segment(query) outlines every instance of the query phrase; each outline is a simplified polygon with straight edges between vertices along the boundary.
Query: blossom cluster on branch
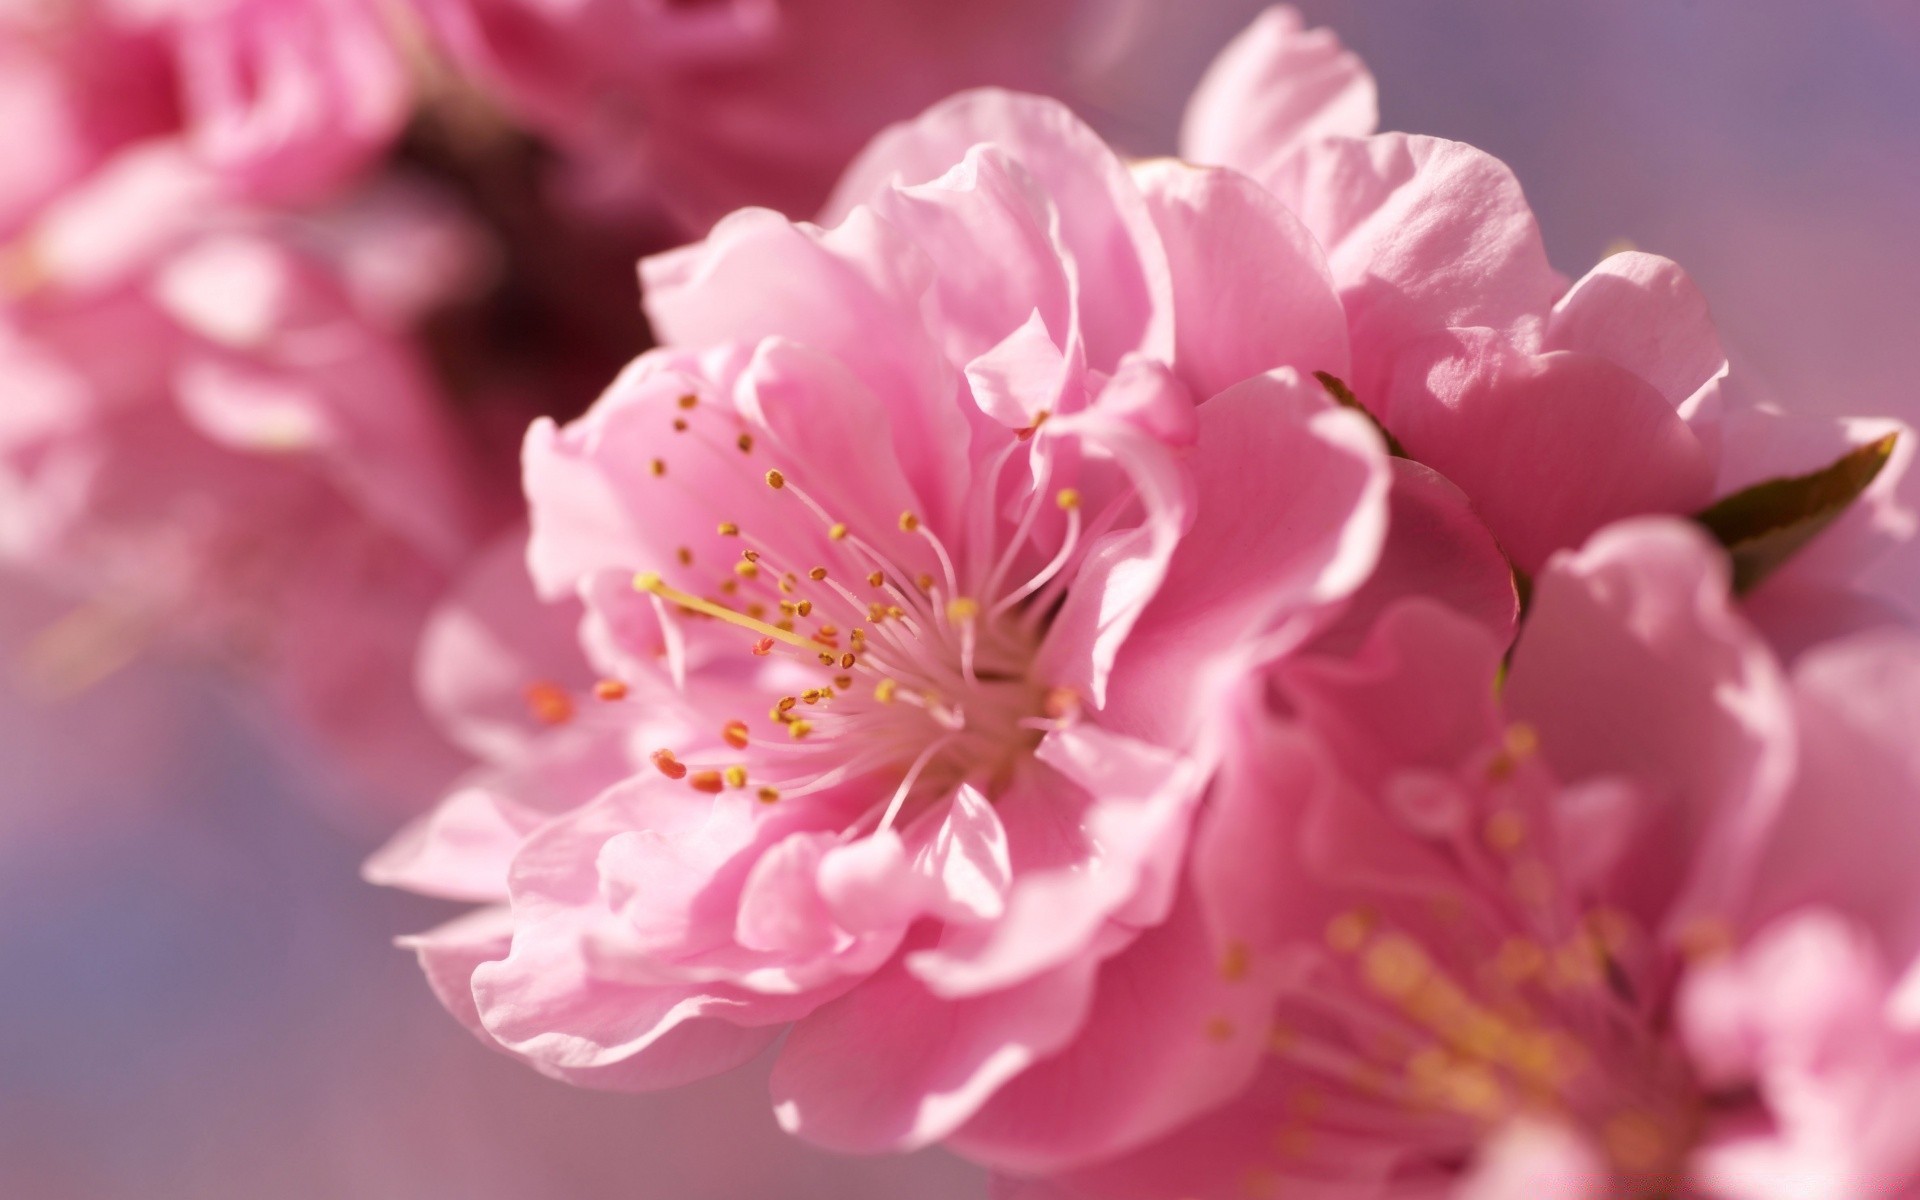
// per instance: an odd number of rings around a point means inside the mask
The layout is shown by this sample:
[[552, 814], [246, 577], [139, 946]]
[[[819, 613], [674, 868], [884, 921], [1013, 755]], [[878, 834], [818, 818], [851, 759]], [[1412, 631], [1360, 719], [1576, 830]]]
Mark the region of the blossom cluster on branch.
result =
[[[450, 770], [399, 726], [427, 714], [467, 765], [451, 788], [367, 863], [370, 880], [479, 906], [409, 942], [444, 1005], [484, 1041], [563, 1081], [605, 1089], [669, 1088], [775, 1050], [772, 1104], [788, 1131], [849, 1153], [944, 1146], [992, 1168], [1007, 1199], [1902, 1197], [1920, 1194], [1920, 591], [1911, 434], [1894, 421], [1797, 417], [1730, 365], [1701, 292], [1673, 261], [1624, 250], [1571, 281], [1553, 268], [1514, 174], [1467, 144], [1377, 130], [1375, 81], [1333, 35], [1273, 8], [1219, 56], [1187, 107], [1178, 159], [1123, 157], [1059, 100], [997, 87], [959, 91], [866, 143], [822, 203], [818, 171], [903, 94], [886, 81], [770, 66], [734, 80], [738, 57], [884, 40], [942, 65], [905, 88], [1040, 82], [1065, 5], [912, 20], [895, 4], [720, 3], [423, 1], [421, 26], [462, 70], [425, 75], [353, 5], [246, 0], [223, 11], [64, 34], [108, 43], [174, 106], [88, 108], [87, 67], [28, 54], [68, 123], [39, 184], [0, 202], [8, 285], [0, 372], [29, 399], [0, 418], [1, 544], [31, 562], [104, 570], [107, 624], [205, 625], [225, 640], [272, 625], [273, 678], [326, 698], [346, 746], [412, 778]], [[754, 198], [690, 243], [642, 258], [638, 283], [653, 347], [632, 358], [597, 320], [620, 284], [590, 264]], [[546, 324], [529, 342], [429, 328], [487, 269], [511, 278]], [[503, 197], [497, 140], [537, 136], [567, 187]], [[523, 508], [477, 484], [503, 432], [522, 429]], [[298, 46], [294, 77], [247, 66], [251, 108], [235, 110], [233, 55]], [[585, 411], [565, 398], [612, 351], [628, 363]], [[510, 244], [529, 203], [562, 270]]]

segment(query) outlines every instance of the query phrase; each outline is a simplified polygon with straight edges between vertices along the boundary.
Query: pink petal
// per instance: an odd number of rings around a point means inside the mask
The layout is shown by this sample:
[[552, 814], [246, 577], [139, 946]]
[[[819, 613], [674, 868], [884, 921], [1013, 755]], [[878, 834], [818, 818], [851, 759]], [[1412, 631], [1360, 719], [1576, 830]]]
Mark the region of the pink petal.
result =
[[1326, 250], [1330, 271], [1347, 309], [1355, 374], [1349, 381], [1362, 403], [1375, 410], [1396, 350], [1406, 342], [1457, 326], [1482, 326], [1518, 335], [1536, 332], [1565, 282], [1548, 264], [1535, 220], [1512, 173], [1499, 161], [1466, 145], [1421, 136], [1387, 134], [1361, 140], [1334, 138], [1309, 144], [1259, 178], [1302, 220]]
[[1255, 174], [1305, 141], [1331, 135], [1362, 137], [1374, 133], [1378, 118], [1377, 90], [1373, 78], [1356, 55], [1344, 49], [1334, 33], [1326, 29], [1306, 30], [1298, 10], [1285, 6], [1269, 7], [1219, 54], [1191, 96], [1180, 136], [1180, 156], [1192, 162], [1222, 165]]
[[1728, 365], [1705, 297], [1678, 264], [1657, 256], [1629, 250], [1606, 257], [1556, 302], [1546, 330], [1543, 349], [1579, 352], [1605, 358], [1641, 377], [1678, 410]]
[[1197, 397], [1206, 398], [1240, 381], [1283, 365], [1307, 374], [1322, 370], [1343, 378], [1350, 374], [1345, 316], [1319, 247], [1302, 224], [1262, 187], [1234, 171], [1190, 167], [1167, 159], [1137, 167], [1136, 174], [1164, 242], [1172, 272], [1175, 312], [1175, 367]]
[[1490, 330], [1455, 330], [1422, 343], [1405, 355], [1382, 417], [1414, 458], [1434, 468], [1465, 491], [1516, 565], [1531, 573], [1555, 550], [1576, 545], [1609, 521], [1645, 513], [1690, 513], [1704, 506], [1710, 495], [1713, 469], [1700, 443], [1666, 400], [1647, 383], [1598, 357], [1562, 352], [1530, 356]]
[[1190, 893], [1185, 893], [1168, 918], [1101, 967], [1095, 1002], [1073, 1043], [1010, 1081], [950, 1141], [966, 1156], [1007, 1170], [1042, 1172], [1109, 1157], [1138, 1146], [1236, 1094], [1253, 1077], [1267, 1051], [1271, 992], [1227, 969]]
[[826, 1005], [795, 1026], [784, 1045], [771, 1080], [777, 1116], [786, 1130], [839, 1151], [867, 1153], [918, 1148], [948, 1136], [977, 1111], [997, 1089], [1041, 1058], [1059, 1049], [1082, 1026], [1093, 992], [1094, 962], [1083, 957], [1011, 988], [961, 1000], [939, 999], [897, 962], [879, 971], [843, 998]]
[[1794, 768], [1794, 741], [1789, 694], [1776, 662], [1734, 609], [1724, 554], [1693, 524], [1646, 518], [1609, 527], [1579, 551], [1556, 557], [1536, 582], [1533, 607], [1513, 658], [1506, 692], [1510, 712], [1538, 731], [1542, 753], [1558, 778], [1571, 783], [1601, 775], [1639, 781], [1658, 802], [1614, 884], [1619, 900], [1647, 922], [1676, 928], [1703, 912], [1722, 916], [1747, 885]]
[[1049, 99], [994, 90], [963, 92], [917, 118], [881, 133], [847, 171], [823, 218], [833, 222], [889, 187], [919, 185], [941, 177], [978, 144], [991, 144], [1030, 173], [1061, 215], [1060, 239], [1071, 256], [1080, 304], [1080, 326], [1091, 364], [1109, 370], [1128, 351], [1140, 351], [1164, 360], [1170, 357], [1172, 336], [1167, 267], [1147, 208], [1119, 157], [1063, 105]]

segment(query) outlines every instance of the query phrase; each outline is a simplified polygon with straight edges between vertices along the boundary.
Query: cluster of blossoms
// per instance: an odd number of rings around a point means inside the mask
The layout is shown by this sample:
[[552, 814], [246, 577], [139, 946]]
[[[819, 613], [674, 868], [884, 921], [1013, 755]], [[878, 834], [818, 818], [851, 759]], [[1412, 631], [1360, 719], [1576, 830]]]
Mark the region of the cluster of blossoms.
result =
[[404, 669], [428, 612], [493, 535], [520, 518], [512, 451], [534, 415], [577, 413], [620, 365], [651, 343], [633, 296], [633, 260], [698, 233], [719, 213], [747, 202], [812, 213], [851, 154], [880, 126], [968, 83], [1061, 89], [1073, 81], [1070, 38], [1089, 8], [1109, 15], [1127, 0], [1024, 0], [956, 14], [881, 0], [600, 0], [562, 5], [520, 0], [13, 0], [0, 5], [0, 117], [7, 129], [0, 206], [0, 561], [84, 602], [33, 649], [33, 671], [56, 689], [78, 689], [155, 642], [231, 660], [413, 811], [465, 761], [432, 730]]
[[[428, 631], [422, 683], [481, 768], [369, 864], [374, 880], [486, 906], [412, 942], [438, 995], [480, 1037], [560, 1079], [607, 1089], [669, 1087], [779, 1047], [772, 1087], [781, 1123], [818, 1144], [861, 1153], [942, 1143], [1001, 1172], [1006, 1196], [1040, 1198], [1911, 1196], [1920, 1188], [1920, 883], [1906, 865], [1920, 831], [1920, 637], [1913, 629], [1911, 442], [1891, 423], [1801, 421], [1758, 402], [1730, 369], [1699, 291], [1666, 259], [1622, 252], [1571, 283], [1551, 269], [1518, 184], [1498, 161], [1456, 142], [1376, 132], [1373, 80], [1334, 39], [1275, 9], [1224, 53], [1191, 102], [1180, 160], [1124, 161], [1057, 102], [994, 90], [964, 93], [881, 135], [849, 169], [818, 225], [746, 209], [640, 270], [658, 340], [577, 421], [534, 423], [523, 452], [531, 535], [502, 548]], [[565, 722], [528, 717], [529, 693]]]
[[[1920, 1194], [1920, 753], [1920, 583], [1911, 437], [1892, 422], [1804, 420], [1765, 404], [1729, 365], [1702, 296], [1675, 263], [1626, 251], [1572, 281], [1554, 271], [1513, 174], [1468, 145], [1376, 130], [1374, 81], [1333, 37], [1275, 8], [1227, 48], [1189, 104], [1179, 159], [1126, 160], [1057, 101], [1008, 90], [965, 90], [867, 144], [810, 223], [748, 207], [639, 267], [653, 346], [576, 416], [563, 381], [620, 342], [593, 332], [578, 354], [543, 338], [521, 362], [485, 336], [439, 346], [428, 318], [471, 290], [490, 229], [403, 145], [511, 110], [565, 166], [570, 219], [639, 238], [631, 213], [693, 229], [744, 198], [814, 213], [821, 162], [865, 134], [877, 84], [753, 58], [783, 29], [817, 66], [882, 31], [943, 64], [913, 88], [1035, 75], [1070, 6], [1022, 3], [1017, 37], [883, 3], [422, 0], [420, 25], [465, 68], [451, 83], [357, 5], [243, 0], [19, 40], [58, 118], [43, 181], [0, 199], [3, 371], [33, 388], [0, 418], [4, 546], [111, 571], [224, 634], [271, 620], [275, 650], [333, 681], [344, 712], [398, 738], [341, 647], [419, 643], [418, 698], [475, 767], [367, 865], [372, 880], [481, 906], [411, 941], [438, 996], [483, 1039], [556, 1078], [605, 1089], [667, 1088], [777, 1049], [775, 1112], [800, 1137], [853, 1153], [943, 1145], [993, 1168], [1016, 1200], [1888, 1198]], [[537, 412], [521, 448], [526, 523], [481, 488], [489, 432]], [[107, 44], [170, 101], [103, 105], [74, 62], [106, 63]], [[601, 302], [586, 269], [546, 276], [550, 304]]]

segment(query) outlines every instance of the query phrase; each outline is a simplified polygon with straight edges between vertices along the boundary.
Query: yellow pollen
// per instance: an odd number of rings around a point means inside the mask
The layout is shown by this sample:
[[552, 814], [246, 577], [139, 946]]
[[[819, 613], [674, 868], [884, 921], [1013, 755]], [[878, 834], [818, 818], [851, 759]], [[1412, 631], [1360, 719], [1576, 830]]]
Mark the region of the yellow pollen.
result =
[[1367, 913], [1355, 910], [1340, 914], [1329, 921], [1325, 936], [1330, 947], [1336, 951], [1344, 954], [1356, 952], [1363, 945], [1370, 934], [1374, 919]]
[[634, 577], [634, 589], [651, 593], [689, 610], [707, 615], [803, 649], [810, 648], [810, 644], [788, 630], [784, 630], [721, 605], [668, 586], [657, 572], [642, 572]]
[[777, 469], [771, 469], [766, 472], [765, 480], [770, 487], [777, 490], [785, 487], [785, 476]]
[[1237, 982], [1245, 978], [1249, 969], [1251, 953], [1248, 945], [1243, 941], [1235, 939], [1228, 942], [1223, 951], [1219, 967], [1220, 977], [1229, 982]]
[[795, 613], [802, 617], [810, 615], [813, 607], [811, 600], [802, 600], [793, 606]]
[[824, 652], [820, 652], [817, 657], [822, 666], [831, 667], [835, 665], [836, 661], [835, 656], [830, 653]]
[[1062, 488], [1056, 495], [1056, 502], [1059, 508], [1066, 510], [1077, 509], [1081, 503], [1081, 493], [1075, 488]]
[[1502, 853], [1509, 853], [1519, 848], [1526, 836], [1526, 823], [1520, 813], [1509, 809], [1494, 813], [1486, 821], [1483, 833], [1486, 842], [1493, 849]]
[[721, 536], [739, 536], [739, 527], [736, 523], [730, 522], [720, 522], [717, 527], [717, 533]]
[[835, 675], [833, 682], [836, 689], [845, 690], [852, 688], [854, 678], [850, 675]]
[[667, 469], [667, 464], [663, 459], [657, 458], [653, 458], [650, 464], [650, 472], [656, 477], [665, 476]]
[[735, 442], [742, 453], [750, 453], [754, 444], [754, 440], [751, 434], [745, 433], [741, 433]]
[[798, 697], [792, 696], [784, 696], [776, 703], [776, 710], [783, 713], [788, 712], [797, 705], [799, 701]]
[[960, 596], [954, 598], [947, 603], [946, 610], [949, 620], [956, 622], [970, 621], [980, 613], [980, 602], [969, 597]]
[[697, 406], [698, 402], [698, 396], [691, 394], [684, 394], [678, 398], [678, 404], [681, 409], [690, 410]]
[[844, 540], [848, 534], [848, 527], [843, 523], [836, 523], [831, 525], [828, 531], [828, 535], [830, 539], [835, 541]]
[[748, 774], [745, 765], [729, 765], [723, 772], [723, 776], [728, 786], [737, 789], [745, 788], [748, 781]]
[[1428, 976], [1429, 966], [1425, 953], [1410, 939], [1400, 935], [1389, 935], [1372, 944], [1363, 957], [1362, 964], [1368, 983], [1377, 990], [1389, 996], [1403, 997], [1408, 995]]
[[1649, 1172], [1661, 1166], [1668, 1153], [1667, 1140], [1659, 1123], [1646, 1113], [1629, 1110], [1614, 1114], [1605, 1122], [1602, 1132], [1602, 1142], [1613, 1161], [1625, 1171], [1636, 1173]]
[[804, 720], [793, 720], [788, 725], [789, 734], [795, 740], [802, 740], [811, 733], [813, 726], [811, 722]]
[[794, 594], [797, 582], [796, 577], [791, 573], [787, 573], [779, 579], [778, 586], [781, 593], [789, 595]]
[[825, 580], [828, 576], [828, 572], [825, 567], [817, 566], [808, 571], [808, 575], [810, 579], [817, 582]]
[[857, 659], [855, 655], [851, 653], [843, 653], [838, 660], [838, 665], [844, 670], [850, 670], [856, 665]]
[[877, 684], [874, 691], [874, 699], [881, 703], [891, 703], [894, 698], [898, 685], [893, 678], [883, 678]]
[[780, 794], [775, 787], [762, 785], [757, 792], [757, 797], [760, 802], [766, 804], [771, 804], [778, 801]]
[[906, 532], [915, 532], [920, 526], [920, 520], [917, 515], [910, 511], [904, 511], [899, 518], [899, 528]]
[[759, 574], [759, 567], [754, 561], [740, 561], [734, 565], [734, 572], [742, 578], [750, 580], [757, 578]]
[[885, 581], [884, 573], [878, 570], [869, 573], [866, 578], [869, 585], [875, 587], [879, 587], [883, 585]]
[[809, 705], [815, 704], [822, 698], [825, 693], [819, 689], [808, 689], [801, 694], [801, 698], [803, 702]]

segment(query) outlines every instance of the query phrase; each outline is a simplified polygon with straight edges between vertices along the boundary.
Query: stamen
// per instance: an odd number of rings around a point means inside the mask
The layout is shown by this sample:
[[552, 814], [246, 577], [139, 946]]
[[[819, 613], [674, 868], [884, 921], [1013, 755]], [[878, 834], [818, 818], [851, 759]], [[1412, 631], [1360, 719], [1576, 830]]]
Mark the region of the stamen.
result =
[[812, 644], [791, 632], [750, 617], [745, 614], [666, 585], [656, 572], [642, 572], [634, 577], [634, 589], [653, 594], [681, 607], [710, 616], [758, 633], [765, 639], [780, 641], [804, 650], [812, 650]]
[[771, 469], [766, 472], [765, 479], [768, 485], [775, 490], [782, 489], [785, 485], [785, 478], [782, 472], [777, 469]]
[[678, 761], [671, 749], [659, 749], [650, 756], [655, 767], [669, 779], [678, 780], [684, 778], [688, 771], [687, 767]]
[[684, 394], [679, 397], [677, 402], [679, 407], [684, 410], [690, 410], [697, 406], [699, 401], [697, 395], [691, 394]]
[[696, 791], [707, 794], [718, 794], [724, 789], [724, 782], [720, 772], [711, 770], [704, 770], [692, 774], [688, 779], [688, 784]]
[[736, 749], [745, 749], [749, 743], [749, 730], [747, 724], [743, 721], [736, 719], [727, 722], [722, 729], [722, 738], [730, 746]]
[[610, 679], [604, 679], [597, 682], [594, 686], [594, 696], [603, 701], [618, 701], [624, 699], [628, 694], [628, 686], [622, 681]]
[[557, 684], [546, 681], [538, 681], [527, 686], [524, 696], [530, 714], [534, 720], [543, 725], [554, 726], [566, 723], [574, 716], [574, 706], [566, 691]]

